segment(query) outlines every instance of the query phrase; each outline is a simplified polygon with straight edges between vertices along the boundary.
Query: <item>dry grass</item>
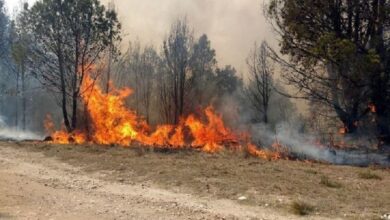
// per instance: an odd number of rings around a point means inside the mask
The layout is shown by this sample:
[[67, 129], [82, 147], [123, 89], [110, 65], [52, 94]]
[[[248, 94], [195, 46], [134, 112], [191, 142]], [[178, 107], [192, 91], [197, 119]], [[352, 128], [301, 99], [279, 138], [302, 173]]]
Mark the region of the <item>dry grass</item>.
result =
[[[345, 213], [353, 219], [371, 219], [381, 213], [387, 211], [390, 206], [390, 169], [377, 168], [374, 172], [371, 168], [350, 167], [282, 160], [276, 161], [268, 161], [245, 156], [245, 153], [234, 153], [227, 150], [217, 154], [208, 154], [188, 149], [176, 151], [159, 150], [113, 147], [106, 147], [91, 145], [72, 146], [54, 145], [42, 143], [21, 143], [18, 147], [35, 152], [40, 152], [49, 157], [53, 157], [81, 168], [86, 172], [101, 172], [109, 174], [101, 178], [107, 181], [120, 181], [126, 184], [141, 183], [154, 185], [174, 192], [187, 193], [207, 198], [226, 199], [235, 200], [243, 195], [251, 199], [246, 200], [245, 205], [254, 206], [261, 206], [268, 203], [268, 208], [276, 210], [290, 212], [291, 201], [298, 199], [315, 205], [315, 212], [322, 216], [334, 218], [344, 218]], [[380, 181], [366, 181], [360, 178], [358, 174], [368, 172], [374, 173], [383, 179]], [[304, 206], [295, 205], [298, 211], [301, 207], [305, 211]], [[365, 209], [364, 215], [359, 211]]]
[[359, 174], [359, 178], [369, 180], [380, 180], [384, 179], [380, 176], [370, 171], [366, 171], [364, 172], [360, 172]]
[[314, 211], [314, 206], [312, 206], [312, 205], [302, 201], [295, 201], [291, 204], [290, 209], [291, 213], [302, 216], [308, 215]]
[[310, 170], [312, 169], [308, 170], [305, 170], [305, 173], [315, 175], [319, 174], [318, 173], [318, 171], [314, 170]]
[[341, 188], [342, 186], [342, 184], [337, 182], [330, 179], [328, 179], [330, 178], [326, 176], [322, 176], [320, 181], [320, 185], [321, 184], [328, 187], [333, 188]]

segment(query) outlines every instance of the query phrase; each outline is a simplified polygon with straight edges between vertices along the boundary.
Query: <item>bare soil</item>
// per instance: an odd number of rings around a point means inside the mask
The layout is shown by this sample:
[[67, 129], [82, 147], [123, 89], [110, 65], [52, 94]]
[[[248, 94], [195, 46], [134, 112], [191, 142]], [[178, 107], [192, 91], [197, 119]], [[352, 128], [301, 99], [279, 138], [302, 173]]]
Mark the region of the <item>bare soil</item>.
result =
[[[227, 151], [216, 154], [207, 154], [191, 150], [172, 151], [150, 150], [138, 148], [107, 147], [91, 145], [75, 146], [28, 142], [13, 143], [9, 142], [0, 142], [0, 219], [268, 219], [380, 219], [381, 215], [390, 212], [390, 170], [377, 167], [363, 168], [282, 160], [276, 161], [265, 161], [242, 154]], [[299, 210], [291, 210], [297, 203], [311, 206], [310, 212], [305, 216], [298, 216]]]

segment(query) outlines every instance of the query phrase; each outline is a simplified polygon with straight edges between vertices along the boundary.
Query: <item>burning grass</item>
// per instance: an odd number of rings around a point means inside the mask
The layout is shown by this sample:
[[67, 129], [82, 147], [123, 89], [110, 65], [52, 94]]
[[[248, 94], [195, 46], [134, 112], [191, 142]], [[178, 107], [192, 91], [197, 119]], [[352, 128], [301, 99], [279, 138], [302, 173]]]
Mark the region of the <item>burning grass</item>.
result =
[[[126, 106], [125, 99], [134, 92], [129, 88], [119, 89], [112, 88], [109, 93], [103, 92], [98, 83], [87, 75], [82, 86], [82, 99], [86, 117], [86, 124], [83, 129], [77, 129], [70, 133], [63, 129], [57, 131], [49, 115], [44, 123], [50, 137], [47, 141], [59, 144], [96, 144], [108, 146], [117, 145], [128, 147], [139, 146], [168, 152], [185, 149], [192, 149], [209, 153], [216, 153], [226, 150], [231, 150], [237, 153], [243, 152], [248, 156], [258, 157], [269, 161], [282, 159], [297, 160], [328, 162], [337, 164], [368, 165], [377, 162], [381, 165], [387, 165], [390, 161], [375, 153], [369, 157], [364, 154], [354, 153], [346, 151], [330, 149], [325, 145], [306, 143], [298, 137], [291, 137], [287, 134], [277, 137], [281, 142], [277, 140], [270, 146], [261, 146], [252, 140], [248, 132], [235, 130], [226, 126], [221, 115], [211, 106], [207, 107], [200, 112], [183, 116], [178, 124], [161, 124], [154, 126], [149, 125], [137, 113]], [[288, 147], [284, 144], [293, 145]]]
[[226, 145], [230, 149], [234, 149], [238, 151], [247, 150], [251, 155], [269, 160], [276, 160], [282, 157], [279, 145], [272, 146], [272, 150], [263, 150], [251, 143], [249, 135], [245, 132], [235, 132], [226, 126], [220, 114], [216, 113], [215, 109], [210, 106], [204, 109], [201, 115], [191, 114], [181, 119], [179, 124], [175, 125], [164, 124], [158, 125], [154, 129], [149, 125], [134, 111], [126, 107], [125, 102], [125, 98], [132, 94], [132, 90], [129, 88], [119, 90], [115, 89], [108, 93], [104, 93], [96, 82], [91, 77], [87, 76], [83, 82], [82, 88], [83, 92], [82, 99], [88, 113], [89, 128], [76, 130], [71, 133], [67, 132], [63, 129], [57, 132], [50, 117], [46, 119], [45, 126], [47, 130], [51, 135], [51, 142], [61, 144], [69, 144], [73, 143], [80, 144], [91, 143], [103, 145], [118, 145], [130, 147], [137, 143], [146, 148], [160, 149], [164, 151], [168, 150], [183, 149], [188, 147], [210, 153], [215, 153], [226, 149]]

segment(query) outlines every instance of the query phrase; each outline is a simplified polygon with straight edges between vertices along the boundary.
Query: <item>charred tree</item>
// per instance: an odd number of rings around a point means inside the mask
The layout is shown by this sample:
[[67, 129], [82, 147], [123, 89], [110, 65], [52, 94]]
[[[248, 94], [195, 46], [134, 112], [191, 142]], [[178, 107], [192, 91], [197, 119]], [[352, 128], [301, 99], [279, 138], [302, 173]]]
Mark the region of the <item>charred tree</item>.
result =
[[170, 33], [168, 37], [164, 42], [164, 52], [166, 61], [170, 75], [169, 79], [170, 83], [170, 95], [172, 99], [173, 105], [173, 123], [175, 124], [179, 123], [180, 116], [183, 115], [185, 106], [186, 86], [188, 78], [187, 76], [188, 74], [190, 61], [192, 50], [192, 46], [193, 38], [192, 33], [186, 19], [178, 20], [172, 25]]
[[249, 85], [246, 91], [251, 104], [258, 113], [262, 115], [262, 122], [267, 124], [269, 120], [268, 115], [270, 99], [272, 94], [273, 84], [273, 69], [270, 62], [270, 58], [268, 54], [267, 43], [263, 41], [259, 48], [256, 44], [247, 60], [247, 64], [249, 69], [250, 80]]

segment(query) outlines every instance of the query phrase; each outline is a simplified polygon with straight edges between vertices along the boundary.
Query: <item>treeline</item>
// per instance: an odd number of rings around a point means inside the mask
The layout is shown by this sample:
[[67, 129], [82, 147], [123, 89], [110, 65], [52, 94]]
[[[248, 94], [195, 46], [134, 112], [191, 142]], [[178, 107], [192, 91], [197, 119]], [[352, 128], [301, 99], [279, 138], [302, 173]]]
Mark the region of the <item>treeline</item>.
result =
[[[91, 74], [108, 93], [112, 90], [112, 86], [134, 88], [134, 94], [127, 99], [127, 104], [151, 124], [168, 123], [177, 124], [182, 116], [198, 112], [206, 106], [213, 105], [233, 125], [247, 125], [255, 123], [269, 124], [271, 128], [281, 122], [303, 125], [297, 129], [327, 136], [342, 127], [341, 132], [353, 137], [370, 136], [378, 140], [379, 146], [387, 146], [390, 140], [390, 2], [386, 0], [350, 0], [314, 1], [272, 0], [265, 8], [265, 13], [280, 39], [280, 50], [274, 50], [265, 42], [253, 46], [247, 57], [239, 58], [247, 61], [247, 71], [239, 74], [233, 66], [219, 66], [211, 41], [206, 34], [197, 35], [186, 18], [178, 18], [167, 32], [167, 37], [158, 45], [143, 45], [138, 41], [127, 44], [121, 39], [121, 25], [114, 7], [105, 7], [97, 0], [40, 0], [30, 6], [26, 3], [21, 6], [19, 11], [11, 20], [4, 9], [4, 0], [0, 0], [1, 102], [1, 112], [10, 126], [40, 130], [45, 114], [49, 113], [70, 132], [84, 124], [86, 116], [80, 97], [83, 93], [81, 86], [87, 74]], [[305, 117], [297, 116], [296, 108], [289, 98], [304, 99], [309, 103], [309, 112]], [[277, 81], [279, 74], [283, 81]]]
[[261, 45], [255, 45], [247, 60], [249, 73], [239, 74], [233, 66], [218, 66], [215, 50], [206, 33], [197, 37], [187, 18], [179, 18], [172, 25], [161, 45], [143, 45], [139, 42], [130, 42], [126, 48], [120, 45], [126, 45], [121, 38], [121, 25], [114, 7], [105, 7], [97, 0], [67, 0], [63, 1], [45, 0], [38, 1], [31, 6], [24, 2], [14, 19], [10, 19], [5, 12], [3, 0], [0, 0], [2, 22], [0, 27], [2, 31], [1, 47], [2, 109], [1, 114], [8, 118], [8, 124], [14, 127], [36, 129], [40, 127], [46, 114], [49, 113], [70, 132], [83, 126], [86, 117], [83, 104], [79, 101], [83, 93], [81, 86], [88, 74], [98, 81], [108, 94], [114, 87], [131, 87], [135, 93], [127, 99], [127, 104], [151, 124], [168, 123], [177, 124], [182, 116], [199, 112], [208, 105], [212, 105], [221, 112], [230, 124], [235, 126], [253, 123], [267, 123], [273, 126], [282, 121], [292, 121], [296, 119], [296, 109], [290, 100], [276, 92], [275, 88], [284, 91], [282, 86], [276, 80], [274, 67], [265, 42]]
[[[216, 52], [206, 34], [196, 37], [186, 18], [182, 18], [175, 21], [167, 32], [167, 38], [163, 40], [160, 51], [153, 45], [142, 46], [139, 41], [130, 42], [128, 48], [117, 60], [113, 66], [111, 78], [116, 86], [134, 88], [134, 93], [129, 99], [127, 104], [144, 116], [147, 122], [154, 124], [163, 123], [177, 124], [181, 116], [193, 113], [198, 113], [211, 104], [217, 108], [233, 126], [255, 123], [269, 123], [274, 126], [279, 122], [296, 120], [295, 107], [289, 99], [277, 94], [274, 90], [275, 85], [281, 89], [283, 88], [275, 83], [271, 61], [267, 54], [263, 54], [263, 58], [267, 59], [267, 63], [259, 63], [261, 47], [256, 45], [250, 55], [254, 60], [248, 58], [248, 65], [255, 65], [259, 69], [267, 69], [267, 75], [261, 75], [260, 71], [252, 71], [246, 83], [233, 66], [228, 65], [223, 67], [219, 66], [216, 57]], [[266, 97], [262, 96], [261, 91], [256, 89], [265, 86], [270, 90]], [[254, 81], [265, 77], [269, 80], [267, 86]], [[267, 99], [267, 106], [258, 106], [256, 101]], [[270, 120], [264, 116], [269, 114]], [[271, 108], [272, 113], [268, 113]]]

